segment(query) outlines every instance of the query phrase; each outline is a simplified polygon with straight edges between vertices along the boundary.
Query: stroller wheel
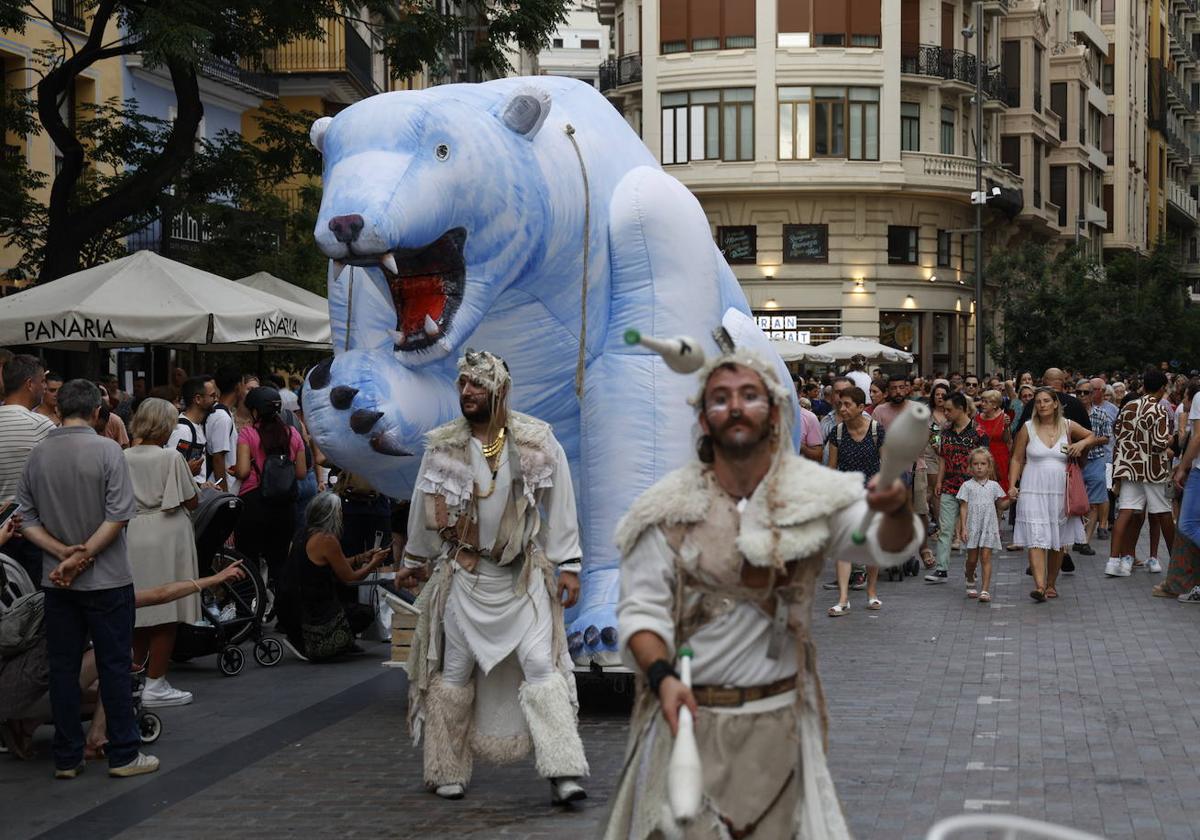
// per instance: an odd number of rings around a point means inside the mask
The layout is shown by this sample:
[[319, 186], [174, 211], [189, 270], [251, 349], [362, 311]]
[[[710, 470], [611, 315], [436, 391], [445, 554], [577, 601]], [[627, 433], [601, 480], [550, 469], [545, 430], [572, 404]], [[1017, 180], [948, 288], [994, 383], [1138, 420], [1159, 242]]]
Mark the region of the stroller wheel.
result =
[[245, 663], [245, 657], [241, 649], [233, 645], [229, 645], [222, 649], [218, 657], [218, 662], [221, 672], [227, 676], [235, 676], [241, 672]]
[[141, 742], [144, 744], [152, 744], [158, 740], [162, 732], [162, 723], [160, 717], [156, 714], [152, 712], [143, 712], [138, 720]]
[[272, 637], [265, 637], [255, 643], [253, 654], [256, 661], [260, 666], [268, 667], [276, 665], [281, 661], [283, 654], [283, 648], [280, 642]]

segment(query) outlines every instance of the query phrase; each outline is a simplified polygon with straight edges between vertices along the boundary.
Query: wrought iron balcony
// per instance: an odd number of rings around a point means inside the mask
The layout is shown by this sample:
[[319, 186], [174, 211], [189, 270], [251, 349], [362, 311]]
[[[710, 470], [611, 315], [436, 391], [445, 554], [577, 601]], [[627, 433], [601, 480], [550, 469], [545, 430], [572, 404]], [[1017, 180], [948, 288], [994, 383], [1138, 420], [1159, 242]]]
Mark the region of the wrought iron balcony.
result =
[[199, 62], [198, 69], [201, 75], [247, 93], [264, 98], [277, 98], [279, 89], [278, 79], [245, 69], [230, 61], [207, 53]]
[[642, 81], [642, 67], [640, 53], [633, 53], [619, 57], [621, 58], [607, 60], [599, 66], [599, 77], [600, 91], [605, 92], [624, 85], [638, 83]]
[[1174, 98], [1182, 109], [1188, 113], [1195, 113], [1195, 108], [1189, 94], [1182, 84], [1174, 74], [1168, 71], [1163, 73], [1163, 78], [1165, 82], [1168, 98]]
[[53, 19], [55, 23], [82, 31], [86, 29], [85, 17], [86, 3], [82, 0], [53, 0]]
[[1007, 82], [1004, 74], [1000, 71], [993, 71], [984, 79], [984, 92], [986, 97], [990, 99], [997, 100], [1006, 104]]
[[933, 45], [902, 44], [901, 59], [903, 73], [940, 78], [949, 81], [957, 81], [973, 86], [976, 81], [976, 56], [961, 50], [951, 49]]
[[1191, 157], [1190, 147], [1178, 136], [1168, 123], [1165, 133], [1168, 145], [1168, 149], [1169, 153], [1175, 156], [1179, 162], [1190, 165]]

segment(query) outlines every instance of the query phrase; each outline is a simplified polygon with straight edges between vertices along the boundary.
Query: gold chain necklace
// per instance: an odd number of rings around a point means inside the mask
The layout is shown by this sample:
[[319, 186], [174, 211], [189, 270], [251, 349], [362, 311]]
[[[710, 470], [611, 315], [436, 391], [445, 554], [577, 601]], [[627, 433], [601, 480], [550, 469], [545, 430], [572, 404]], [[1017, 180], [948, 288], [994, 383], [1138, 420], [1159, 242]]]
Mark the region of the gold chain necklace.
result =
[[490, 461], [496, 457], [503, 449], [505, 438], [505, 429], [503, 426], [498, 432], [494, 440], [489, 444], [481, 444], [482, 451], [486, 458]]
[[[492, 461], [502, 452], [505, 440], [505, 429], [503, 426], [498, 432], [494, 440], [489, 444], [481, 444], [481, 449], [490, 466]], [[491, 483], [486, 493], [481, 492], [477, 481], [475, 485], [475, 494], [477, 499], [485, 499], [490, 497], [495, 490], [498, 465], [491, 470]]]

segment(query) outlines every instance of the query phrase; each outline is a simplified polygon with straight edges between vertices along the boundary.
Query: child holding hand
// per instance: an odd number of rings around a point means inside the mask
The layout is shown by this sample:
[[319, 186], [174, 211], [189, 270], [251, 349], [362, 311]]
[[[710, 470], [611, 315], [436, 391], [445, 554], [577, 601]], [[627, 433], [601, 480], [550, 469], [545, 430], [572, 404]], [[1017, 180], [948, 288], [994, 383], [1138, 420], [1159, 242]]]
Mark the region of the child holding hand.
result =
[[[969, 462], [970, 478], [961, 485], [956, 497], [959, 501], [958, 538], [967, 552], [966, 568], [967, 598], [977, 598], [982, 603], [990, 602], [991, 562], [992, 550], [1000, 550], [999, 515], [1011, 502], [995, 478], [995, 461], [988, 447], [981, 447], [971, 451]], [[976, 565], [982, 565], [982, 588], [976, 591]]]

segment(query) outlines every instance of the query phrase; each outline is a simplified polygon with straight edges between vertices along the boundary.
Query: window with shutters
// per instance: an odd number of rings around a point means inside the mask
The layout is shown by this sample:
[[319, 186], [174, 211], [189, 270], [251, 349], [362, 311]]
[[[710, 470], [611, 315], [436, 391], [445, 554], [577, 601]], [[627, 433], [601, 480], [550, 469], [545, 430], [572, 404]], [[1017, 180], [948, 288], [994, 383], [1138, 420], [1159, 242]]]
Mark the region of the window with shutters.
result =
[[1108, 165], [1114, 164], [1114, 138], [1115, 116], [1110, 114], [1103, 117], [1102, 122], [1100, 142], [1100, 150], [1106, 154]]
[[951, 263], [951, 232], [944, 230], [937, 230], [937, 267], [950, 267]]
[[1050, 190], [1050, 202], [1058, 206], [1058, 217], [1057, 222], [1060, 227], [1066, 227], [1068, 222], [1067, 179], [1067, 166], [1051, 166], [1049, 186]]
[[778, 47], [843, 46], [877, 48], [881, 47], [881, 0], [777, 0]]
[[1021, 175], [1021, 140], [1020, 136], [1010, 136], [1001, 136], [1001, 161], [1004, 167], [1008, 169], [1017, 175]]
[[748, 88], [665, 93], [661, 95], [662, 130], [661, 135], [661, 158], [664, 165], [685, 163], [702, 160], [744, 161], [753, 159], [753, 90]]
[[956, 113], [953, 108], [942, 107], [941, 112], [940, 137], [940, 151], [942, 154], [953, 155], [955, 152], [954, 136], [955, 138]]
[[1051, 83], [1051, 108], [1058, 116], [1059, 120], [1058, 135], [1060, 140], [1065, 141], [1067, 136], [1068, 87], [1066, 83]]
[[755, 47], [755, 0], [660, 0], [660, 49], [662, 54], [725, 49], [746, 49]]
[[1005, 82], [1005, 91], [1004, 102], [1010, 107], [1020, 107], [1022, 102], [1021, 89], [1021, 42], [1017, 40], [1007, 40], [1002, 42], [1001, 49], [1001, 69]]
[[901, 151], [920, 151], [920, 103], [901, 103]]
[[888, 264], [904, 264], [915, 265], [918, 261], [918, 228], [905, 226], [888, 226]]
[[870, 87], [781, 87], [779, 91], [778, 115], [779, 133], [778, 151], [780, 160], [796, 160], [817, 157], [847, 158], [853, 160], [879, 160], [879, 89]]

